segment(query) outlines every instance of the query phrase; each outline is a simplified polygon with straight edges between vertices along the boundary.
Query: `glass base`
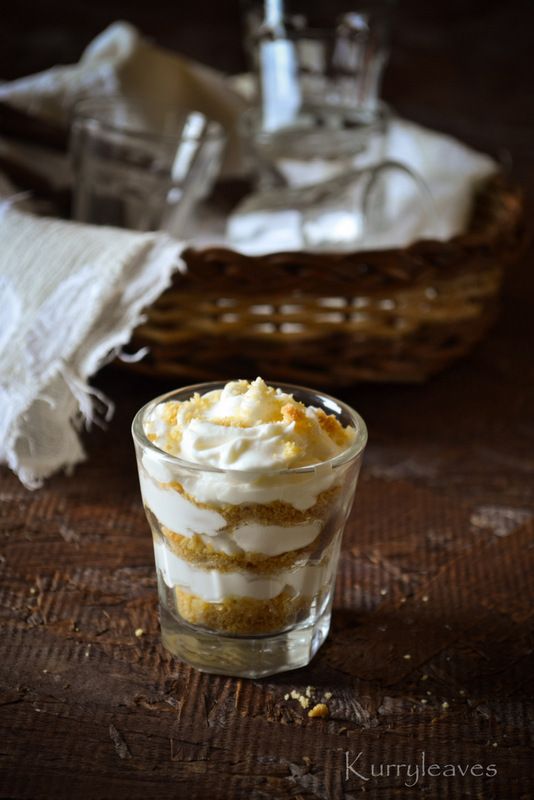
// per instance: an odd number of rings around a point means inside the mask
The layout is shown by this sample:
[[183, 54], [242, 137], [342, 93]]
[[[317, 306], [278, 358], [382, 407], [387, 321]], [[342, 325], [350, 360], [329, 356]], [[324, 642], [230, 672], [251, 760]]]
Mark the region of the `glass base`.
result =
[[203, 672], [238, 677], [259, 678], [306, 666], [311, 660], [324, 642], [329, 632], [331, 616], [331, 601], [313, 624], [298, 625], [290, 630], [273, 635], [255, 636], [232, 636], [200, 629], [178, 620], [164, 607], [160, 606], [161, 632], [163, 645], [174, 656]]

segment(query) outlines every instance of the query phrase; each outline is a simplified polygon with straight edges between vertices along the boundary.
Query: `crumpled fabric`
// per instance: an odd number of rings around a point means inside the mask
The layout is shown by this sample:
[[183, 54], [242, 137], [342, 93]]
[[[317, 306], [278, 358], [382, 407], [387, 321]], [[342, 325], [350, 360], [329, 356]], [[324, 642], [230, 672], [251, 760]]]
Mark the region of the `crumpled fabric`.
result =
[[79, 429], [99, 416], [109, 419], [113, 404], [88, 385], [88, 379], [129, 341], [132, 331], [142, 320], [142, 309], [155, 300], [168, 284], [174, 271], [184, 267], [179, 256], [184, 245], [161, 233], [140, 233], [38, 217], [18, 209], [15, 203], [4, 201], [0, 206], [0, 399], [0, 462], [5, 462], [28, 488], [40, 487], [43, 480], [60, 468], [71, 468], [85, 457]]

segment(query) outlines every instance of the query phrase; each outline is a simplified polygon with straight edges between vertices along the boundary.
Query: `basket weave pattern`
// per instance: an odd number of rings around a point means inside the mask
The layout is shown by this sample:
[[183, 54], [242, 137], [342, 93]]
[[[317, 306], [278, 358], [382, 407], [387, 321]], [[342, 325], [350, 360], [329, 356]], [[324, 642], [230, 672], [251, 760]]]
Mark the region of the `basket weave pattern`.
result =
[[349, 385], [357, 381], [420, 381], [437, 372], [470, 349], [483, 336], [495, 316], [505, 266], [516, 256], [524, 239], [521, 191], [497, 177], [486, 184], [475, 200], [471, 223], [467, 232], [447, 242], [423, 240], [403, 249], [349, 253], [278, 253], [261, 256], [245, 256], [224, 248], [185, 251], [186, 273], [176, 275], [173, 284], [149, 310], [147, 320], [134, 334], [133, 346], [151, 348], [147, 359], [135, 365], [136, 370], [182, 380], [212, 380], [238, 374], [247, 378], [259, 373], [271, 379], [335, 386]]

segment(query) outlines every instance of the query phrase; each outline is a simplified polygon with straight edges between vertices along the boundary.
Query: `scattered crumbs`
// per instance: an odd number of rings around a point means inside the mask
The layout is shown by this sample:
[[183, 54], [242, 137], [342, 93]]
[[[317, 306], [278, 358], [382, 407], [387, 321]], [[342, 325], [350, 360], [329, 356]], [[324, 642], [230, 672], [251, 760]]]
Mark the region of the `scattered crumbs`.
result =
[[308, 716], [314, 718], [325, 718], [329, 715], [329, 710], [327, 705], [323, 703], [318, 703], [308, 712]]
[[109, 724], [109, 734], [114, 746], [116, 752], [120, 759], [129, 759], [132, 757], [128, 747], [122, 735], [113, 724]]
[[400, 599], [400, 603], [403, 604], [407, 603], [406, 602], [406, 598], [405, 597], [401, 597]]
[[312, 694], [313, 690], [314, 692], [314, 687], [310, 686], [308, 686], [305, 691], [305, 693], [306, 697], [311, 698]]
[[74, 530], [63, 524], [59, 528], [59, 532], [63, 539], [68, 543], [75, 543], [79, 542], [80, 538], [79, 534]]
[[429, 690], [427, 690], [426, 694], [429, 696], [433, 693]]
[[349, 729], [345, 726], [343, 726], [339, 728], [338, 733], [340, 733], [340, 734], [347, 731]]
[[48, 671], [47, 669], [43, 669], [42, 671], [45, 675], [46, 673], [47, 675]]
[[383, 596], [387, 595], [387, 589], [383, 588], [380, 591], [380, 595]]
[[498, 744], [495, 740], [492, 744], [492, 747], [496, 748], [498, 745]]
[[309, 698], [302, 694], [301, 694], [296, 690], [291, 690], [290, 697], [298, 701], [302, 707], [304, 709], [308, 708], [310, 702]]
[[284, 696], [284, 700], [288, 700], [290, 696], [289, 693], [286, 693]]
[[428, 703], [428, 700], [426, 698], [422, 698], [420, 702], [424, 705]]
[[34, 595], [36, 592], [35, 586], [34, 588], [33, 586], [29, 588], [31, 589], [29, 590], [31, 595]]
[[427, 603], [429, 600], [429, 596], [427, 595], [423, 595], [421, 599], [423, 603]]
[[332, 695], [332, 692], [328, 691], [324, 693], [324, 699], [327, 700], [331, 699]]
[[140, 628], [137, 628], [135, 631], [135, 636], [138, 638], [142, 637], [144, 634], [144, 629]]
[[428, 680], [428, 674], [423, 674], [421, 678], [422, 681], [424, 681]]
[[403, 655], [404, 660], [410, 660], [412, 656], [408, 653], [407, 653]]
[[449, 708], [449, 703], [447, 701], [443, 701], [445, 702], [442, 702], [441, 707], [446, 710], [447, 709]]
[[460, 689], [459, 692], [459, 693], [461, 696], [465, 696], [466, 693], [464, 689]]

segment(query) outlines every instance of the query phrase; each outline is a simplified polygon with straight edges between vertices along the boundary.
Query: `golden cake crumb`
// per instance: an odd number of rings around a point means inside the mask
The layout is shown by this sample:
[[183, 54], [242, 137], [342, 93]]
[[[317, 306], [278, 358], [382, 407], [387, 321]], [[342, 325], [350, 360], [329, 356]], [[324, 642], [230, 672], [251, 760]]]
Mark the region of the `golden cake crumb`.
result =
[[164, 404], [162, 412], [162, 417], [165, 422], [169, 425], [175, 425], [176, 423], [177, 413], [180, 406], [180, 403], [176, 401], [169, 401]]
[[299, 456], [301, 452], [301, 448], [293, 441], [285, 441], [283, 448], [283, 453], [284, 457], [288, 462], [294, 460]]
[[200, 597], [176, 587], [175, 592], [178, 613], [191, 624], [204, 626], [214, 630], [238, 634], [270, 633], [281, 630], [297, 621], [300, 613], [309, 606], [310, 597], [296, 596], [286, 590], [270, 600], [260, 600], [248, 597], [237, 597], [231, 596], [220, 602], [209, 602]]
[[222, 572], [233, 572], [237, 569], [243, 569], [263, 575], [275, 575], [282, 570], [287, 570], [299, 565], [304, 557], [308, 557], [313, 553], [317, 554], [315, 563], [324, 564], [331, 556], [331, 548], [328, 544], [328, 531], [322, 532], [307, 546], [275, 556], [269, 556], [265, 554], [244, 552], [232, 555], [228, 555], [221, 551], [217, 551], [210, 544], [205, 542], [196, 534], [190, 537], [182, 536], [173, 532], [162, 526], [161, 533], [170, 549], [181, 559], [203, 569], [216, 569]]
[[308, 716], [314, 718], [325, 718], [329, 715], [329, 710], [327, 705], [323, 703], [318, 703], [308, 712]]
[[337, 418], [333, 415], [326, 414], [323, 409], [317, 409], [317, 418], [321, 427], [337, 445], [347, 445], [347, 440], [349, 435]]
[[233, 417], [222, 417], [210, 419], [210, 422], [215, 425], [226, 427], [242, 428], [246, 428], [251, 427], [244, 421], [240, 420]]
[[287, 422], [294, 422], [296, 429], [301, 429], [311, 428], [311, 423], [309, 419], [306, 415], [305, 406], [301, 404], [295, 405], [291, 403], [287, 403], [282, 406], [281, 411], [283, 420]]
[[190, 503], [202, 509], [207, 509], [216, 511], [226, 518], [227, 525], [220, 531], [225, 533], [242, 524], [252, 520], [261, 524], [293, 525], [319, 518], [325, 519], [334, 506], [335, 501], [340, 491], [340, 486], [333, 486], [319, 494], [314, 505], [303, 511], [297, 509], [287, 502], [276, 500], [267, 504], [251, 503], [232, 504], [208, 503], [199, 501], [186, 491], [182, 485], [176, 481], [169, 483], [158, 483], [163, 488], [171, 488], [180, 494]]

